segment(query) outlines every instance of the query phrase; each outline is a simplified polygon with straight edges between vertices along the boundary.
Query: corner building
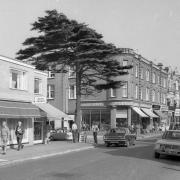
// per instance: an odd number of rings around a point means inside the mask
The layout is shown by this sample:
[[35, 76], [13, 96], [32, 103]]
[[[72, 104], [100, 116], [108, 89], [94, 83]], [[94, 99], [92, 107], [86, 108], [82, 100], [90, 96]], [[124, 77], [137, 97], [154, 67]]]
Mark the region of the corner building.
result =
[[121, 80], [125, 82], [123, 86], [117, 89], [111, 89], [98, 93], [93, 96], [83, 97], [81, 102], [82, 110], [82, 121], [90, 127], [91, 127], [93, 122], [95, 122], [99, 124], [101, 128], [108, 126], [115, 127], [135, 125], [142, 131], [152, 131], [153, 126], [157, 121], [158, 125], [162, 120], [168, 121], [168, 108], [166, 104], [167, 90], [167, 80], [168, 74], [165, 68], [164, 69], [162, 64], [155, 65], [154, 63], [135, 53], [130, 49], [123, 49], [123, 54], [113, 57], [118, 60], [122, 66], [133, 65], [133, 68], [130, 70], [128, 75], [122, 76], [117, 77], [117, 80]]

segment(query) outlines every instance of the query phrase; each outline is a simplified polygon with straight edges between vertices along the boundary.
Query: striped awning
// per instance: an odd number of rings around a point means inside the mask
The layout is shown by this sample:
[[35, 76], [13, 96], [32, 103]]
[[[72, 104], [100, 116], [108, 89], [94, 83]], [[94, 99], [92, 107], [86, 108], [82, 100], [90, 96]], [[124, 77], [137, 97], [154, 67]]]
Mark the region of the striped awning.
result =
[[136, 107], [132, 107], [133, 110], [138, 114], [140, 115], [138, 116], [145, 117], [149, 117], [147, 115], [140, 110], [140, 108]]
[[142, 111], [150, 117], [153, 118], [158, 118], [158, 116], [151, 111], [153, 110], [146, 108], [141, 108]]
[[41, 117], [40, 109], [31, 103], [25, 102], [6, 101], [0, 100], [0, 118], [20, 118], [37, 117]]

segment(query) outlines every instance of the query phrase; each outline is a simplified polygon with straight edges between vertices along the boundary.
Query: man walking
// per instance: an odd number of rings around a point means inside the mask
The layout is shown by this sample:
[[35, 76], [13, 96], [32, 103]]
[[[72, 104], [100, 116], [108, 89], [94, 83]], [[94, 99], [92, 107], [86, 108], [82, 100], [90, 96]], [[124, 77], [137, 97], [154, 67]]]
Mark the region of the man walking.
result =
[[2, 154], [5, 155], [7, 150], [7, 144], [9, 137], [9, 127], [8, 129], [7, 124], [4, 120], [2, 123], [1, 135], [2, 145]]
[[18, 147], [18, 151], [21, 149], [23, 149], [24, 145], [22, 145], [22, 141], [24, 132], [24, 130], [22, 126], [22, 122], [20, 121], [18, 121], [18, 124], [15, 130], [15, 132], [17, 139]]
[[73, 138], [73, 142], [76, 143], [77, 136], [77, 132], [78, 128], [77, 129], [77, 124], [74, 122], [72, 126], [72, 132]]
[[97, 138], [97, 134], [99, 130], [98, 125], [94, 123], [92, 127], [93, 135], [94, 139], [94, 143], [97, 144], [98, 142]]

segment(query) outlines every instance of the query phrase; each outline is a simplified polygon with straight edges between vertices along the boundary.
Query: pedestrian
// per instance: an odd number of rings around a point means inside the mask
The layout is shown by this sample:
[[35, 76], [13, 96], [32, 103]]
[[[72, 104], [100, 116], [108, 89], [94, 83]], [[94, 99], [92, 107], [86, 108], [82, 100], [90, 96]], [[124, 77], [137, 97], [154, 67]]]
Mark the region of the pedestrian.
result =
[[93, 135], [94, 139], [94, 143], [97, 144], [98, 142], [97, 138], [97, 134], [99, 130], [98, 126], [96, 126], [98, 125], [94, 123], [92, 126]]
[[7, 144], [9, 137], [9, 129], [7, 125], [6, 121], [3, 121], [2, 123], [1, 134], [2, 148], [2, 154], [5, 155], [7, 150]]
[[72, 126], [72, 131], [73, 139], [73, 143], [76, 143], [77, 137], [77, 130], [78, 132], [77, 124], [74, 122]]
[[51, 127], [49, 123], [49, 121], [47, 121], [46, 124], [46, 137], [45, 144], [50, 144], [51, 128]]
[[15, 130], [16, 137], [17, 139], [18, 149], [16, 150], [20, 151], [18, 150], [23, 149], [24, 145], [22, 143], [23, 136], [24, 132], [24, 130], [22, 126], [22, 122], [20, 121], [18, 121], [18, 124]]

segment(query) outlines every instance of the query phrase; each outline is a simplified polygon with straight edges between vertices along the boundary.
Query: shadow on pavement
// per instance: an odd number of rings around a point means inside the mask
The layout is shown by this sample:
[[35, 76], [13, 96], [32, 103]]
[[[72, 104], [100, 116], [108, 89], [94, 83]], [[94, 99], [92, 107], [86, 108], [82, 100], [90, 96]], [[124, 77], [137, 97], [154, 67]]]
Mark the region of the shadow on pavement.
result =
[[138, 144], [134, 146], [130, 146], [129, 148], [125, 147], [117, 147], [115, 146], [107, 147], [103, 144], [96, 145], [95, 148], [97, 148], [104, 149], [104, 153], [111, 154], [109, 155], [116, 156], [122, 156], [126, 157], [142, 159], [147, 160], [149, 160], [166, 164], [171, 165], [180, 165], [180, 157], [172, 156], [161, 156], [160, 159], [155, 159], [154, 156], [154, 145], [155, 139], [149, 139], [147, 140], [141, 140]]

